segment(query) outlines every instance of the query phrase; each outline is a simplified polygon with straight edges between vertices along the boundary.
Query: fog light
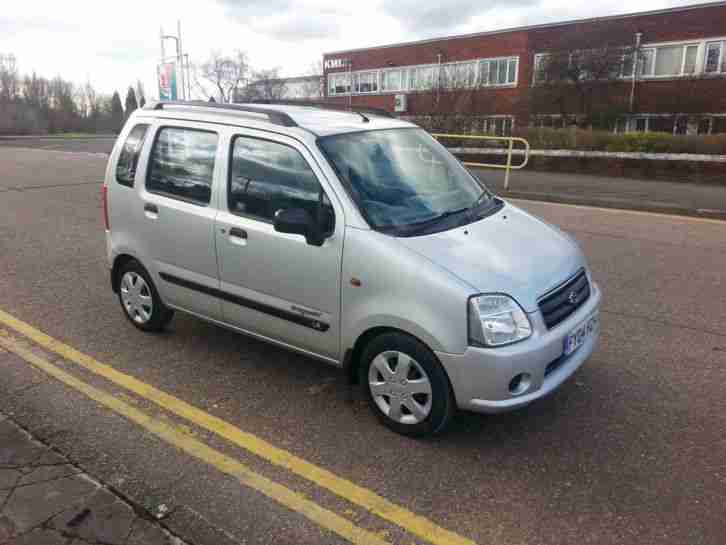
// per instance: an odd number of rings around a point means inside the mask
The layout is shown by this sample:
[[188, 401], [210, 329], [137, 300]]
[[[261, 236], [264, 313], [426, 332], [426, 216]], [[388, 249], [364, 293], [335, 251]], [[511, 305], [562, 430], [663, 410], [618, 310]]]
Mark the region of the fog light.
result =
[[519, 395], [527, 391], [531, 384], [531, 375], [527, 373], [521, 373], [514, 376], [511, 380], [509, 384], [509, 390], [511, 394], [515, 395]]

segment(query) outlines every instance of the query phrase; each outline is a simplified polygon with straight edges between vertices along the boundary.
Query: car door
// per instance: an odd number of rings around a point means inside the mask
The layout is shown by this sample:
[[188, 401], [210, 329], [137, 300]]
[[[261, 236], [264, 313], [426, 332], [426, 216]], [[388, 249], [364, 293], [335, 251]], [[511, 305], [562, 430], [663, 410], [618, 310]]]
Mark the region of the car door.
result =
[[[230, 159], [227, 163], [226, 190], [221, 194], [216, 233], [224, 319], [230, 324], [327, 359], [339, 360], [339, 341], [340, 279], [344, 223], [342, 211], [325, 178], [310, 152], [301, 143], [290, 137], [251, 130], [230, 135]], [[275, 230], [273, 224], [275, 212], [287, 208], [303, 208], [315, 217], [323, 218], [326, 237], [321, 245], [309, 244], [303, 236], [281, 233]]]
[[215, 206], [214, 179], [219, 176], [222, 148], [218, 131], [202, 123], [171, 121], [164, 120], [156, 128], [146, 170], [145, 184], [141, 192], [141, 204], [143, 208], [143, 229], [151, 262], [146, 267], [153, 270], [156, 285], [167, 304], [214, 319], [221, 319], [220, 301], [212, 295], [219, 287], [219, 281], [214, 236]]

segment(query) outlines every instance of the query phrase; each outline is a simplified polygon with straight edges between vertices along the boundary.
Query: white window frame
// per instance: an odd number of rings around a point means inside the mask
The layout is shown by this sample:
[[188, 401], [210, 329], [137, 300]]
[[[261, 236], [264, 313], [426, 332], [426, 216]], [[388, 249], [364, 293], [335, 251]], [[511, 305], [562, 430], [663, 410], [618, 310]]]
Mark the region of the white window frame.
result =
[[[352, 90], [352, 77], [350, 72], [336, 72], [327, 74], [328, 81], [327, 83], [328, 95], [333, 96], [346, 96], [350, 94]], [[348, 91], [338, 92], [335, 91], [335, 86], [331, 84], [336, 77], [343, 77], [348, 79]]]
[[[353, 72], [353, 80], [354, 84], [352, 88], [353, 94], [378, 94], [380, 91], [380, 70], [367, 70], [361, 71]], [[373, 80], [375, 81], [375, 85], [376, 89], [372, 91], [360, 91], [355, 88], [360, 87], [360, 80], [361, 76], [367, 76], [369, 75], [373, 75]]]
[[478, 70], [480, 62], [476, 60], [467, 60], [463, 61], [455, 61], [441, 64], [440, 68], [442, 72], [440, 75], [445, 75], [445, 71], [448, 69], [456, 70], [456, 68], [462, 65], [471, 65], [471, 73], [466, 84], [453, 88], [447, 85], [445, 81], [442, 87], [444, 89], [463, 89], [475, 87], [477, 86]]
[[[703, 74], [708, 76], [721, 75], [726, 74], [726, 38], [719, 39], [710, 39], [705, 42], [702, 56], [703, 62]], [[719, 44], [720, 46], [719, 58], [717, 63], [717, 67], [716, 71], [706, 72], [707, 59], [709, 46], [713, 44]]]
[[[398, 67], [396, 68], [392, 68], [384, 69], [380, 70], [379, 81], [379, 93], [396, 93], [402, 91], [406, 89], [407, 69], [402, 67]], [[383, 89], [383, 82], [386, 75], [393, 72], [399, 72], [399, 85], [395, 88]]]
[[[350, 71], [329, 72], [326, 76], [327, 80], [326, 84], [327, 96], [345, 96], [349, 94], [362, 95], [387, 94], [405, 92], [428, 92], [440, 87], [448, 92], [449, 88], [442, 84], [441, 72], [447, 67], [459, 65], [471, 65], [471, 74], [467, 85], [458, 88], [464, 89], [514, 87], [518, 87], [519, 81], [520, 55], [515, 55], [498, 57], [470, 59], [443, 64], [435, 63]], [[481, 64], [486, 61], [490, 63], [496, 60], [498, 68], [500, 62], [506, 63], [506, 81], [502, 83], [490, 83], [482, 84]], [[419, 88], [413, 88], [416, 70], [430, 69], [433, 73], [431, 87]], [[399, 89], [382, 89], [382, 83], [383, 75], [390, 71], [401, 71], [401, 84]], [[356, 91], [356, 83], [361, 75], [375, 73], [377, 89], [373, 91]], [[332, 81], [338, 77], [348, 79], [349, 91], [345, 92], [336, 92]]]
[[[674, 42], [644, 45], [639, 51], [653, 51], [652, 73], [648, 74], [640, 71], [640, 62], [639, 65], [639, 72], [638, 77], [645, 79], [669, 79], [696, 75], [698, 71], [698, 48], [696, 54], [696, 65], [693, 73], [685, 73], [685, 67], [688, 47], [695, 47], [700, 48], [700, 42], [685, 41], [687, 42]], [[681, 47], [681, 56], [680, 67], [678, 73], [672, 74], [655, 74], [658, 58], [658, 50], [668, 47]]]
[[[483, 88], [515, 87], [518, 85], [519, 65], [519, 56], [502, 56], [504, 57], [483, 58], [478, 60], [476, 64], [477, 77], [476, 80], [476, 87]], [[504, 83], [491, 83], [491, 75], [492, 73], [491, 66], [493, 62], [497, 62], [497, 68], [496, 73], [499, 74], [499, 62], [506, 62], [506, 74]], [[483, 83], [481, 80], [481, 64], [486, 61], [488, 65], [488, 75], [487, 82]], [[513, 81], [509, 81], [510, 63], [511, 59], [515, 61], [514, 76]]]
[[[502, 134], [498, 136], [507, 136], [507, 123], [509, 126], [509, 135], [511, 135], [515, 127], [515, 119], [514, 115], [502, 114], [490, 115], [486, 116], [482, 119], [483, 123], [483, 132], [490, 135], [496, 135], [496, 128], [497, 122], [501, 122], [502, 126]], [[494, 126], [494, 131], [490, 130], [490, 126]]]

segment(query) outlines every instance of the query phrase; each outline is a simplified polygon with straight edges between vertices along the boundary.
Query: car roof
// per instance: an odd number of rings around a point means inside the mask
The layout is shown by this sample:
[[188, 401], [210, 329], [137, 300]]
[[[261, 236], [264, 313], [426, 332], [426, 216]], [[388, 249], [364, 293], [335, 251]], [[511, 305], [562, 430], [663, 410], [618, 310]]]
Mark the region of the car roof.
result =
[[271, 130], [280, 133], [297, 133], [302, 131], [312, 133], [316, 136], [323, 136], [368, 130], [395, 128], [408, 128], [416, 126], [389, 116], [384, 112], [378, 113], [367, 110], [354, 111], [335, 109], [319, 105], [263, 104], [221, 104], [198, 102], [161, 102], [148, 105], [139, 113], [140, 117], [152, 116], [162, 118], [183, 119], [193, 121], [204, 121]]

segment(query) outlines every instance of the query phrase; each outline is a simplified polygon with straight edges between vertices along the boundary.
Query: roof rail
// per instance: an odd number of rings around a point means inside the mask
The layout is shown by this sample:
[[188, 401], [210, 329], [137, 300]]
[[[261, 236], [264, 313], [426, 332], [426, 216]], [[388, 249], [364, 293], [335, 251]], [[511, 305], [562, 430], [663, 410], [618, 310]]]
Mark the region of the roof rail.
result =
[[291, 105], [315, 107], [319, 108], [349, 112], [364, 113], [391, 118], [395, 118], [395, 116], [384, 109], [364, 106], [349, 106], [347, 105], [322, 101], [316, 101], [303, 99], [299, 100], [295, 99], [280, 100], [266, 99], [253, 99], [248, 102], [256, 104], [283, 105]]
[[202, 101], [160, 101], [147, 104], [143, 109], [150, 110], [162, 110], [166, 107], [170, 106], [179, 107], [190, 107], [253, 113], [267, 115], [270, 122], [274, 124], [289, 127], [295, 127], [299, 125], [287, 113], [277, 110], [261, 107], [222, 103], [218, 103]]

